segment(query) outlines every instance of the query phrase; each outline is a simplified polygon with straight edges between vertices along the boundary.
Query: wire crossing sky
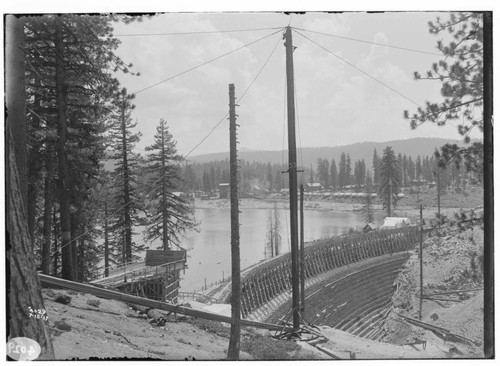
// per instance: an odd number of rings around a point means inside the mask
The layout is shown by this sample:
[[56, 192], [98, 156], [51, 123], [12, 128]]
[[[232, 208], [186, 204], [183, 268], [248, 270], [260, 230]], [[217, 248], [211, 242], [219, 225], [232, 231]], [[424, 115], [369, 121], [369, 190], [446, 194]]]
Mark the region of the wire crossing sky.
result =
[[408, 121], [403, 119], [403, 110], [413, 111], [428, 100], [441, 101], [439, 82], [413, 80], [414, 71], [423, 73], [442, 58], [435, 45], [440, 38], [429, 33], [427, 23], [437, 17], [446, 18], [446, 13], [417, 12], [383, 13], [353, 13], [329, 14], [315, 12], [290, 16], [282, 13], [172, 13], [159, 15], [128, 24], [117, 23], [114, 30], [121, 42], [118, 53], [125, 62], [133, 62], [133, 72], [140, 72], [142, 76], [118, 75], [123, 85], [136, 93], [134, 116], [143, 135], [139, 150], [151, 143], [155, 127], [160, 118], [165, 118], [182, 154], [187, 155], [227, 151], [229, 147], [227, 132], [222, 126], [228, 109], [228, 84], [234, 83], [237, 91], [245, 89], [245, 102], [238, 107], [240, 148], [256, 150], [281, 150], [283, 85], [285, 81], [285, 49], [280, 39], [282, 31], [289, 23], [294, 30], [294, 65], [301, 124], [300, 136], [302, 147], [335, 146], [367, 141], [385, 141], [415, 137], [460, 137], [453, 126], [438, 127], [431, 124], [422, 125], [416, 130], [411, 130]]

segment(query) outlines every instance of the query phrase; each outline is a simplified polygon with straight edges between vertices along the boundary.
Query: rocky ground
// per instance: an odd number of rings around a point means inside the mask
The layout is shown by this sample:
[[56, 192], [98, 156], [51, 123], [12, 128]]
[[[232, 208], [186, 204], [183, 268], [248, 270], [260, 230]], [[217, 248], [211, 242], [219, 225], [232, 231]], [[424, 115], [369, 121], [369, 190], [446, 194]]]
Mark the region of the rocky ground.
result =
[[[167, 316], [163, 313], [165, 321], [159, 324], [146, 315], [142, 314], [120, 301], [98, 298], [92, 295], [72, 291], [45, 289], [42, 292], [48, 316], [48, 324], [57, 360], [113, 360], [134, 359], [181, 360], [226, 360], [230, 327], [221, 323], [182, 316]], [[306, 344], [301, 345], [292, 341], [274, 340], [267, 331], [258, 331], [251, 328], [243, 328], [241, 338], [240, 360], [259, 359], [313, 359], [330, 358], [313, 347]]]
[[[412, 256], [395, 282], [397, 289], [392, 299], [393, 307], [385, 323], [387, 333], [385, 341], [396, 344], [425, 341], [447, 347], [450, 357], [483, 357], [483, 278], [482, 274], [483, 242], [484, 232], [480, 226], [463, 231], [445, 229], [442, 236], [432, 236], [425, 240], [423, 247], [423, 298], [421, 321], [447, 330], [452, 334], [445, 338], [440, 334], [409, 323], [398, 315], [419, 319], [420, 295], [420, 262], [417, 250]], [[431, 299], [425, 299], [425, 295], [438, 294]], [[470, 290], [472, 291], [456, 293], [460, 290]]]

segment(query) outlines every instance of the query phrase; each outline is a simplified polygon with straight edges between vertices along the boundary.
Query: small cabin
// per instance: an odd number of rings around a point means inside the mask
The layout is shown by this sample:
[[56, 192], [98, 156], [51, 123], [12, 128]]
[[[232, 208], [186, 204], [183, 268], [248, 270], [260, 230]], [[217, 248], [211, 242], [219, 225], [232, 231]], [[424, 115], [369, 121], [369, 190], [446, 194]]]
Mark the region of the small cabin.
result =
[[229, 188], [229, 183], [220, 183], [219, 186], [219, 198], [224, 199], [229, 197], [229, 192], [230, 186]]

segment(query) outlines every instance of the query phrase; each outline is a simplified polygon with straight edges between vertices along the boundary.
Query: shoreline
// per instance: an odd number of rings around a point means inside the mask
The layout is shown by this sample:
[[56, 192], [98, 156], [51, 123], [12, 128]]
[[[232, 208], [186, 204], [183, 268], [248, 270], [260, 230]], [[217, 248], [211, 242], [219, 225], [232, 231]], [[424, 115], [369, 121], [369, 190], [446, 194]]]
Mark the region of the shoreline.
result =
[[[338, 202], [316, 199], [311, 200], [309, 199], [304, 201], [304, 210], [347, 212], [356, 212], [362, 214], [364, 210], [364, 204], [356, 202]], [[276, 203], [279, 209], [289, 210], [289, 204], [287, 200], [246, 198], [239, 199], [239, 210], [246, 210], [252, 209], [263, 210], [271, 210]], [[193, 204], [194, 209], [230, 209], [230, 199], [224, 199], [202, 200], [196, 199]], [[418, 219], [419, 213], [419, 208], [406, 205], [402, 205], [394, 208], [394, 216], [401, 217], [407, 217], [411, 219]], [[436, 217], [438, 209], [437, 205], [435, 206], [425, 206], [422, 214], [424, 219], [431, 219]], [[441, 207], [441, 214], [449, 216], [461, 209], [469, 209], [473, 207], [461, 207], [458, 205], [455, 207]], [[372, 204], [372, 210], [375, 215], [383, 215], [385, 210], [381, 204]]]

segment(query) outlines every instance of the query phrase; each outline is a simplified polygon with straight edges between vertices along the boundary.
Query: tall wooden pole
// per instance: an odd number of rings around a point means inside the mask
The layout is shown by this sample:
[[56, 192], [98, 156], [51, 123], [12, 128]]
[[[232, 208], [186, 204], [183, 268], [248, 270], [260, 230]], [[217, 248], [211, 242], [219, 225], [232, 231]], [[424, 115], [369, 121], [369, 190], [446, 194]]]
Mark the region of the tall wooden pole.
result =
[[420, 249], [419, 253], [420, 265], [420, 292], [419, 313], [419, 320], [421, 320], [422, 314], [423, 289], [423, 226], [422, 228], [423, 222], [422, 215], [423, 207], [424, 206], [420, 205], [420, 226], [419, 224], [420, 232]]
[[304, 205], [303, 207], [304, 199], [304, 188], [302, 184], [300, 186], [300, 282], [301, 306], [301, 310], [304, 314], [305, 310], [305, 263], [304, 242]]
[[291, 244], [292, 299], [293, 329], [298, 330], [300, 325], [299, 302], [299, 286], [298, 263], [298, 241], [297, 186], [297, 169], [296, 148], [295, 125], [294, 79], [293, 58], [293, 53], [294, 49], [292, 41], [292, 35], [291, 28], [287, 27], [285, 32], [286, 62], [287, 88], [287, 104], [288, 126], [288, 143], [289, 165], [288, 169], [289, 177], [290, 207]]
[[440, 176], [440, 171], [441, 169], [438, 164], [437, 171], [437, 196], [438, 214], [438, 231], [440, 234], [441, 222], [440, 197], [441, 193]]
[[231, 325], [230, 338], [228, 352], [228, 358], [232, 360], [238, 360], [240, 347], [241, 298], [240, 279], [240, 258], [239, 235], [239, 218], [238, 195], [237, 166], [237, 145], [236, 128], [235, 97], [234, 84], [229, 84], [229, 117], [230, 121], [229, 125], [230, 133], [230, 194], [231, 236], [231, 251], [232, 273], [231, 308]]
[[493, 105], [493, 89], [492, 85], [493, 77], [493, 67], [492, 12], [485, 12], [483, 15], [483, 30], [484, 38], [483, 42], [484, 71], [483, 75], [484, 95], [483, 119], [484, 123], [484, 149], [483, 153], [484, 159], [484, 218], [484, 289], [484, 354], [486, 358], [494, 357], [494, 318], [493, 313], [494, 309], [493, 302], [494, 284], [493, 257], [494, 232], [493, 187], [493, 129], [492, 125]]

